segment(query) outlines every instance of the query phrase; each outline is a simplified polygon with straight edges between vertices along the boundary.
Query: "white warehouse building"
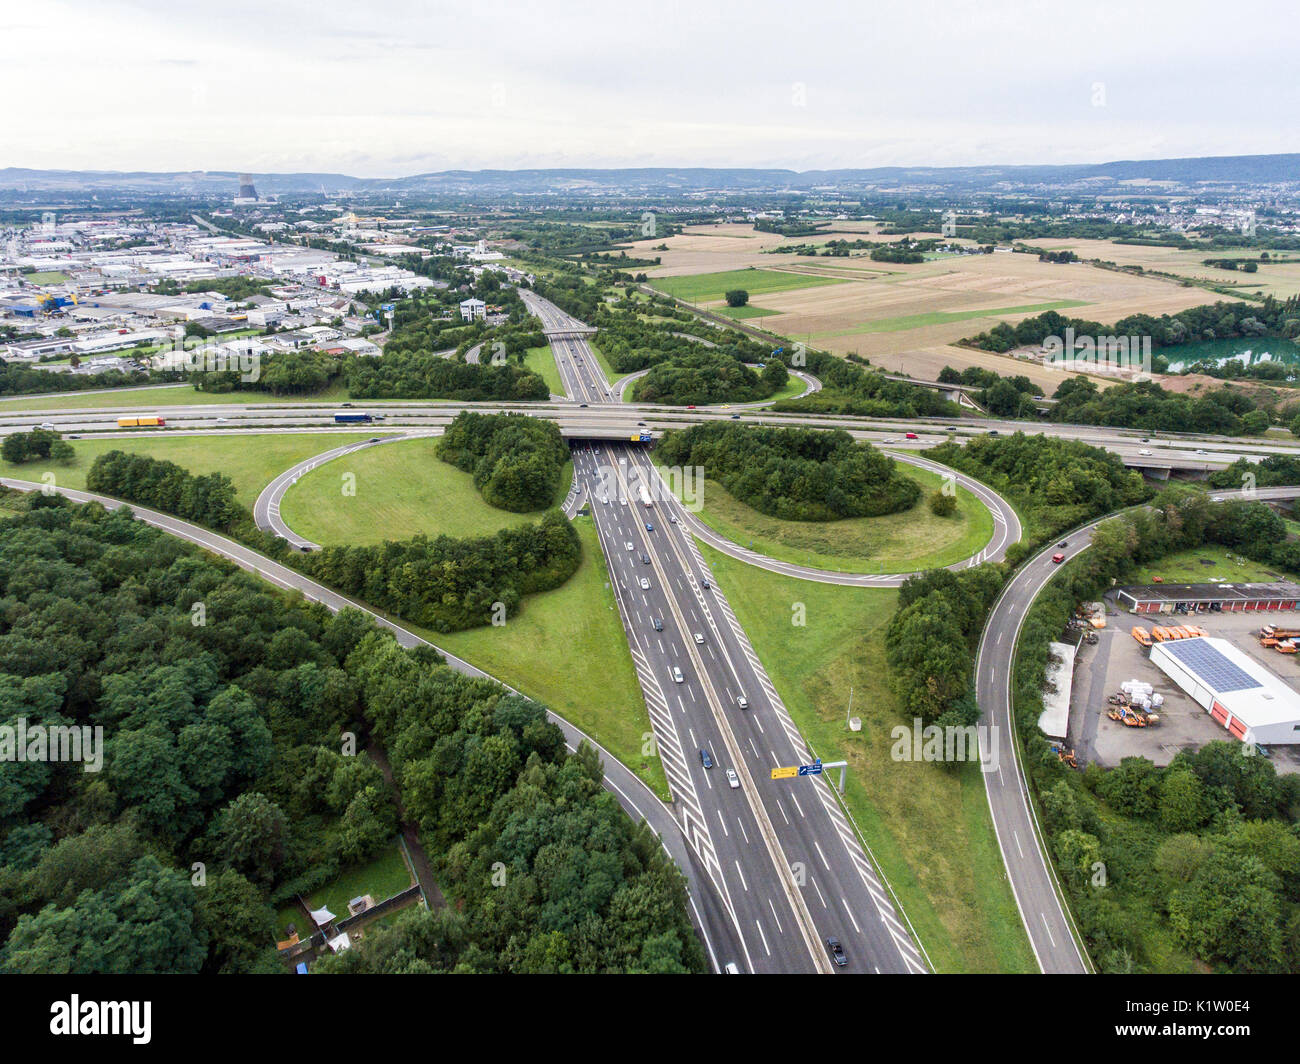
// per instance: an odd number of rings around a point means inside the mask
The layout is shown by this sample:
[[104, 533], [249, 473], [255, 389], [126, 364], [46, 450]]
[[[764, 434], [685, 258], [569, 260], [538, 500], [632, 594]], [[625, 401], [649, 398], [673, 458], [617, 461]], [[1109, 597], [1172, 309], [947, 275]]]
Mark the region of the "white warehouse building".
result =
[[1150, 660], [1230, 733], [1239, 739], [1266, 746], [1300, 743], [1300, 694], [1227, 640], [1210, 637], [1160, 641], [1152, 647]]

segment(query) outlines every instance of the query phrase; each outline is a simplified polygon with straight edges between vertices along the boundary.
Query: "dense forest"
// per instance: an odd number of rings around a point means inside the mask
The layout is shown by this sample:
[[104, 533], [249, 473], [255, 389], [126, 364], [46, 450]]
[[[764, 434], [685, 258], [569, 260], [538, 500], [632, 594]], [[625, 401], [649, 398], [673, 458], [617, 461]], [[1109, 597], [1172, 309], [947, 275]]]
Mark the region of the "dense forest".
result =
[[514, 363], [494, 364], [488, 361], [478, 364], [469, 364], [426, 352], [416, 353], [387, 353], [379, 358], [356, 359], [348, 376], [349, 396], [355, 399], [413, 399], [438, 398], [462, 401], [524, 401], [549, 399], [550, 391], [542, 377]]
[[473, 475], [475, 485], [489, 504], [512, 512], [529, 512], [555, 505], [569, 451], [556, 423], [517, 414], [487, 415], [466, 411], [458, 415], [438, 442], [437, 451], [440, 458]]
[[824, 521], [848, 517], [876, 516], [908, 509], [918, 501], [922, 490], [916, 483], [898, 470], [895, 461], [866, 444], [854, 441], [848, 432], [758, 427], [716, 421], [666, 433], [656, 445], [655, 458], [665, 466], [697, 466], [739, 500], [764, 513], [789, 520]]
[[986, 332], [960, 342], [966, 345], [997, 352], [1005, 352], [1017, 347], [1041, 345], [1049, 336], [1064, 338], [1066, 329], [1072, 329], [1077, 337], [1127, 336], [1150, 337], [1153, 348], [1167, 348], [1192, 342], [1255, 337], [1300, 337], [1300, 297], [1294, 296], [1282, 301], [1270, 295], [1260, 304], [1216, 302], [1157, 317], [1141, 313], [1128, 316], [1109, 326], [1085, 319], [1066, 317], [1054, 310], [1026, 318], [1014, 325], [1002, 322]]
[[1048, 537], [1097, 516], [1144, 501], [1151, 495], [1139, 472], [1127, 470], [1119, 456], [1080, 442], [1053, 437], [1016, 433], [1010, 436], [977, 436], [962, 447], [951, 441], [925, 451], [926, 456], [962, 471], [997, 489], [1012, 501], [1025, 524], [1026, 540], [1013, 546], [1007, 555], [1018, 562]]
[[1233, 435], [1258, 435], [1267, 431], [1271, 420], [1267, 411], [1259, 408], [1255, 399], [1241, 389], [1224, 386], [1197, 396], [1168, 391], [1152, 381], [1116, 384], [1102, 390], [1088, 377], [1074, 376], [1062, 382], [1053, 395], [1057, 402], [1050, 410], [1050, 420], [1060, 423], [1121, 426], [1150, 431], [1197, 432]]
[[570, 757], [543, 707], [488, 682], [455, 674], [430, 650], [404, 651], [363, 614], [292, 601], [252, 576], [119, 512], [38, 495], [7, 497], [0, 537], [0, 725], [102, 727], [102, 772], [74, 762], [25, 761], [0, 770], [0, 973], [285, 972], [275, 952], [275, 907], [311, 893], [395, 842], [397, 794], [367, 752], [346, 753], [345, 732], [387, 745], [407, 815], [435, 855], [435, 872], [450, 909], [409, 911], [318, 971], [539, 972], [702, 972], [705, 958], [688, 922], [683, 880], [645, 826], [635, 827], [601, 785], [600, 762], [586, 746]]

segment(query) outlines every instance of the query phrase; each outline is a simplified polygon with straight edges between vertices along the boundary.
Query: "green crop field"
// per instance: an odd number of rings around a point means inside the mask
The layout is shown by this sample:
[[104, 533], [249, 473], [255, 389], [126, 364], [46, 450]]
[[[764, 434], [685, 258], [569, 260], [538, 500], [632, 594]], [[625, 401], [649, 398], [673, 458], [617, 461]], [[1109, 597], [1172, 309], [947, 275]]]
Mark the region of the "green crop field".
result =
[[[849, 761], [845, 803], [912, 923], [935, 968], [941, 972], [1034, 972], [1036, 968], [998, 850], [978, 765], [968, 763], [955, 770], [938, 764], [893, 761], [891, 729], [904, 723], [889, 685], [882, 637], [898, 598], [893, 590], [849, 588], [802, 581], [761, 570], [702, 546], [704, 556], [815, 757]], [[853, 692], [853, 714], [864, 721], [860, 733], [849, 732], [845, 724], [850, 688]], [[805, 779], [763, 785], [807, 788]], [[795, 626], [797, 604], [804, 606], [805, 626]]]
[[735, 320], [742, 320], [775, 315], [781, 312], [750, 305], [739, 307], [724, 307], [716, 308], [716, 312], [722, 315]]
[[704, 508], [696, 515], [718, 533], [738, 544], [775, 559], [830, 570], [858, 573], [907, 572], [953, 564], [978, 552], [992, 538], [993, 522], [989, 510], [964, 488], [957, 488], [957, 512], [949, 517], [938, 517], [929, 510], [928, 494], [940, 486], [943, 478], [928, 471], [899, 464], [903, 471], [922, 487], [924, 494], [914, 508], [898, 514], [823, 522], [788, 521], [766, 515], [735, 499], [717, 482], [705, 481], [702, 498]]
[[[296, 533], [321, 544], [375, 544], [422, 534], [432, 537], [443, 534], [459, 537], [490, 535], [501, 529], [537, 521], [538, 513], [513, 513], [488, 505], [474, 485], [471, 475], [437, 458], [438, 438], [421, 438], [362, 450], [328, 462], [300, 478], [285, 494], [281, 502], [281, 517]], [[355, 477], [355, 495], [342, 495], [344, 474]], [[556, 502], [562, 502], [568, 488], [572, 467], [568, 464]]]
[[695, 303], [703, 303], [723, 300], [727, 291], [738, 289], [746, 290], [752, 296], [762, 293], [779, 292], [842, 283], [842, 279], [760, 269], [746, 269], [673, 277], [653, 277], [649, 279], [650, 285], [674, 297]]
[[846, 336], [903, 331], [928, 326], [1015, 314], [1040, 314], [1050, 310], [1059, 310], [1088, 305], [1086, 301], [1072, 300], [1059, 300], [1042, 303], [980, 310], [942, 311], [873, 320], [851, 328], [825, 332], [814, 333], [811, 338], [816, 341]]
[[270, 433], [251, 435], [212, 435], [196, 436], [138, 435], [104, 439], [70, 441], [77, 457], [70, 465], [40, 461], [17, 464], [0, 462], [0, 474], [9, 477], [40, 482], [44, 473], [52, 473], [56, 485], [84, 490], [86, 476], [96, 456], [114, 450], [148, 454], [156, 458], [172, 461], [197, 474], [224, 473], [233, 480], [240, 502], [251, 508], [258, 494], [276, 475], [300, 461], [329, 449], [359, 440], [356, 434], [326, 433]]

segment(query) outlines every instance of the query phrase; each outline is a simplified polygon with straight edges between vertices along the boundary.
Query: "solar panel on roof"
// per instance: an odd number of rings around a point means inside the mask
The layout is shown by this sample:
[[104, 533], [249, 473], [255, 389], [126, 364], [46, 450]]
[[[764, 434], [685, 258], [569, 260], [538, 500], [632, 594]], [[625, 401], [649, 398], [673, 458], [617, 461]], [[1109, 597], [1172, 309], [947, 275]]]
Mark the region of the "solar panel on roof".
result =
[[1217, 691], [1224, 692], [1261, 688], [1263, 684], [1229, 659], [1216, 648], [1202, 639], [1166, 641], [1161, 645], [1169, 654], [1194, 671]]

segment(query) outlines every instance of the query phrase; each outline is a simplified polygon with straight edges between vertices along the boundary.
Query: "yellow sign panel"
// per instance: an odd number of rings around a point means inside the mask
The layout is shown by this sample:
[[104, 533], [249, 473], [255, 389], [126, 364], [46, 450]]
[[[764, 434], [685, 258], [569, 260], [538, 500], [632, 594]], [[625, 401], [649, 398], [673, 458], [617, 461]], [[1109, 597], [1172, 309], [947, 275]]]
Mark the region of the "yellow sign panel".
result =
[[779, 767], [771, 770], [771, 779], [777, 779], [798, 777], [798, 766], [790, 766], [788, 767]]

